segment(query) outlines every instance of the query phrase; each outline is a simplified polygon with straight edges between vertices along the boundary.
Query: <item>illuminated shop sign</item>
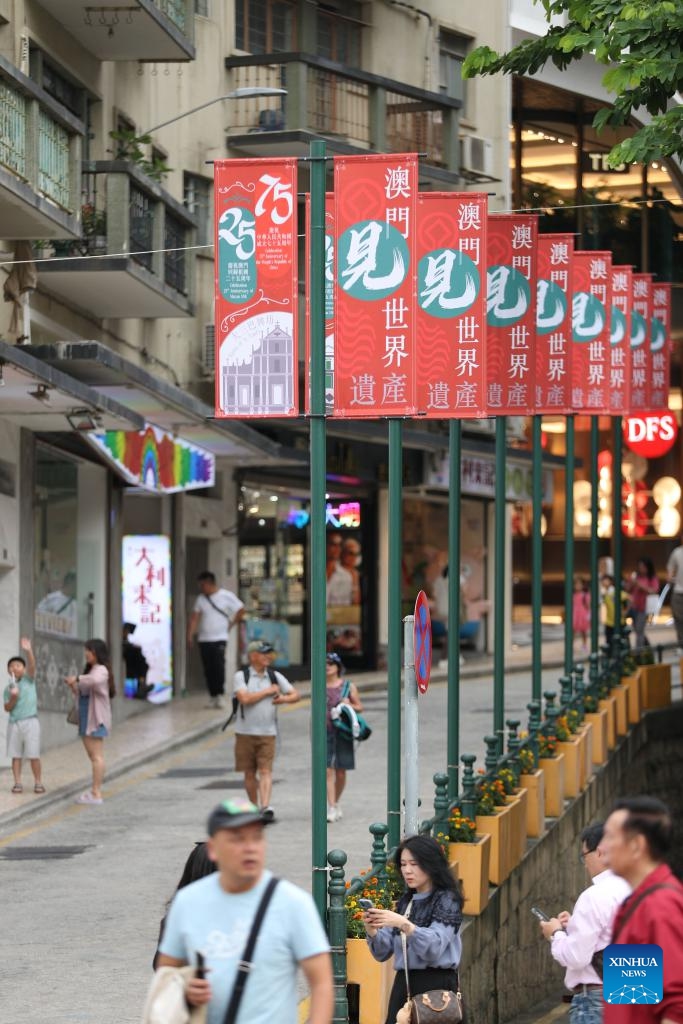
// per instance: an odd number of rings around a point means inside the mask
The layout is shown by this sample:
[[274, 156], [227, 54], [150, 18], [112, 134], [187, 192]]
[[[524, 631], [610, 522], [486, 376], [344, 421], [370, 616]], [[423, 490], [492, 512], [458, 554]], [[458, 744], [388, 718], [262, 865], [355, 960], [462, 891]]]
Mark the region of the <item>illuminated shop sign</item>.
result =
[[140, 646], [149, 666], [147, 681], [156, 685], [150, 699], [157, 702], [170, 698], [172, 677], [171, 612], [171, 570], [169, 537], [161, 535], [126, 535], [122, 543], [122, 620], [136, 625], [133, 641]]
[[[331, 526], [335, 528], [358, 529], [361, 525], [361, 507], [359, 502], [341, 502], [335, 507], [329, 502], [326, 507], [326, 526]], [[310, 522], [310, 511], [302, 509], [290, 509], [287, 518], [287, 525], [302, 529]]]

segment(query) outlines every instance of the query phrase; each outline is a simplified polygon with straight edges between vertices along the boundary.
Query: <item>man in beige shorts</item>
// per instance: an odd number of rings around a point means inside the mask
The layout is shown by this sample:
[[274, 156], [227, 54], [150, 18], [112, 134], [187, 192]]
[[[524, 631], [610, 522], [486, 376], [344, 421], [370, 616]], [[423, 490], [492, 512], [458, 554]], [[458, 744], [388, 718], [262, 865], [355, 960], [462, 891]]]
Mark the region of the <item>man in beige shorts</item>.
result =
[[273, 646], [264, 641], [252, 641], [248, 647], [249, 666], [237, 671], [234, 678], [234, 695], [239, 702], [235, 730], [235, 770], [244, 773], [245, 789], [250, 800], [260, 808], [264, 820], [274, 820], [274, 811], [270, 803], [272, 788], [272, 768], [275, 756], [277, 732], [277, 705], [296, 703], [300, 699], [300, 695], [284, 676], [269, 666], [274, 652]]

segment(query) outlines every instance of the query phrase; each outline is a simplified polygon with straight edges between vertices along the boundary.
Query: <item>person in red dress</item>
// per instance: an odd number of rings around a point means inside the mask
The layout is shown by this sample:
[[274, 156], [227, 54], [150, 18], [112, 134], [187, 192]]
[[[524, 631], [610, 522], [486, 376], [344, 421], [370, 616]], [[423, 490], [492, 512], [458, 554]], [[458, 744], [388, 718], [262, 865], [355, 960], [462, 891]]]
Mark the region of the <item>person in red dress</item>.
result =
[[613, 926], [612, 943], [627, 944], [656, 944], [663, 949], [663, 997], [658, 1004], [604, 1004], [604, 1024], [683, 1024], [683, 886], [664, 861], [672, 847], [673, 833], [671, 815], [666, 805], [656, 798], [641, 796], [618, 800], [605, 823], [604, 835], [599, 847], [610, 869], [628, 882], [633, 891], [617, 912]]

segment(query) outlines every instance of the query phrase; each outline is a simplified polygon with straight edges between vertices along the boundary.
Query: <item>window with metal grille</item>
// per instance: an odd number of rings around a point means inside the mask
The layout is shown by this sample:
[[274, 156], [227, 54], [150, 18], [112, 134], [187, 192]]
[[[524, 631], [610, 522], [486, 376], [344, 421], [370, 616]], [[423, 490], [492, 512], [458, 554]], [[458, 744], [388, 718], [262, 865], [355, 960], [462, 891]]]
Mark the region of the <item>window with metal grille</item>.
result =
[[[193, 174], [185, 173], [184, 178], [184, 203], [188, 210], [197, 220], [197, 245], [206, 246], [213, 244], [213, 183], [208, 179]], [[203, 255], [210, 255], [209, 250], [204, 250]]]
[[86, 93], [84, 89], [72, 83], [58, 70], [51, 64], [43, 58], [42, 63], [42, 77], [41, 84], [44, 90], [78, 117], [83, 119], [85, 108]]
[[165, 283], [184, 295], [186, 291], [185, 273], [186, 255], [184, 249], [186, 237], [185, 225], [166, 209], [164, 239], [164, 277]]
[[461, 34], [441, 29], [439, 36], [439, 91], [447, 96], [461, 99], [463, 103], [463, 114], [466, 109], [467, 93], [465, 81], [462, 76], [462, 65], [472, 45], [472, 39]]
[[130, 248], [133, 259], [150, 270], [152, 269], [153, 228], [153, 202], [149, 195], [138, 188], [131, 183], [129, 199]]
[[361, 45], [362, 39], [361, 4], [351, 0], [347, 0], [342, 4], [319, 4], [317, 14], [317, 55], [356, 68], [361, 67]]
[[237, 49], [256, 54], [291, 51], [296, 49], [296, 4], [291, 0], [235, 0], [235, 44]]

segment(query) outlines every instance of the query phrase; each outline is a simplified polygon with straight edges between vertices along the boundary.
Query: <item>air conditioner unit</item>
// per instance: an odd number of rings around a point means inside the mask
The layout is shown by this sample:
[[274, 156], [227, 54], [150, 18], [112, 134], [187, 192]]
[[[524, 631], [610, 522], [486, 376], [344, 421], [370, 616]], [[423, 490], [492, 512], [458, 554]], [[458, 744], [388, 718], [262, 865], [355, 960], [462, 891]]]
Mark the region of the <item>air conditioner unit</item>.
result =
[[215, 324], [205, 324], [203, 330], [202, 355], [202, 368], [205, 376], [213, 377], [215, 374]]
[[460, 162], [462, 169], [478, 174], [493, 176], [493, 143], [491, 139], [469, 135], [460, 138], [461, 154]]

